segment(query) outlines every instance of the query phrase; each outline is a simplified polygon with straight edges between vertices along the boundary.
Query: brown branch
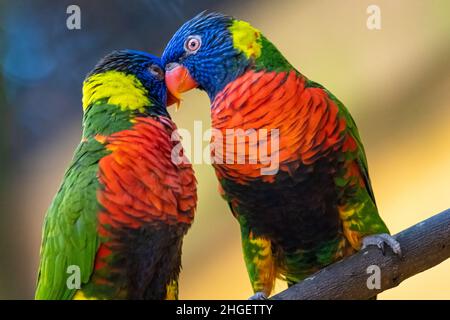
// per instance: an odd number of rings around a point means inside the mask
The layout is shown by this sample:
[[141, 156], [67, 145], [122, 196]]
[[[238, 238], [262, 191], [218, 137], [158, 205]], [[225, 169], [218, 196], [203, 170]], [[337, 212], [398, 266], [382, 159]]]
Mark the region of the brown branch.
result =
[[[396, 257], [389, 248], [384, 256], [377, 247], [370, 247], [323, 269], [301, 282], [278, 294], [274, 295], [271, 299], [276, 300], [302, 300], [325, 299], [368, 299], [381, 292], [399, 285], [402, 281], [437, 265], [450, 257], [450, 208], [399, 233], [395, 237], [401, 245], [403, 258]], [[377, 265], [381, 271], [380, 289], [368, 289], [367, 282], [372, 273], [368, 273], [367, 268], [372, 265]]]

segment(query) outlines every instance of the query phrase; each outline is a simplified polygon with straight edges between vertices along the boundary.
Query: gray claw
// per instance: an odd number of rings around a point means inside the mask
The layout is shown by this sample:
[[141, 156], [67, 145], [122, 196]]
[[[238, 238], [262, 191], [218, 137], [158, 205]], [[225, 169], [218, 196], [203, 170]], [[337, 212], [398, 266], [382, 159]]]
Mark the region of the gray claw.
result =
[[400, 244], [399, 243], [395, 238], [388, 234], [384, 233], [383, 234], [379, 234], [367, 236], [363, 238], [362, 245], [362, 249], [364, 249], [369, 246], [374, 245], [378, 247], [382, 252], [384, 256], [385, 253], [385, 245], [387, 244], [397, 256], [402, 257], [402, 253]]
[[263, 292], [257, 292], [247, 300], [266, 300], [268, 299], [267, 295]]

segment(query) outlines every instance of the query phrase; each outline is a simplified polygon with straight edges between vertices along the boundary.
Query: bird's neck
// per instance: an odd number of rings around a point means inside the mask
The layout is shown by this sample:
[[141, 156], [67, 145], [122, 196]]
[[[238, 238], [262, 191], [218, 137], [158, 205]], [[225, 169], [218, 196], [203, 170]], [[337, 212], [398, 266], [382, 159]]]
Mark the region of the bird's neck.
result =
[[133, 120], [135, 117], [131, 111], [122, 111], [119, 106], [108, 104], [103, 102], [99, 102], [90, 108], [84, 113], [83, 120], [83, 137], [93, 137], [98, 134], [107, 136], [120, 131], [130, 129], [133, 125]]
[[[260, 50], [258, 50], [256, 56], [248, 57], [242, 54], [237, 58], [238, 62], [237, 64], [235, 60], [232, 60], [233, 66], [224, 65], [222, 69], [228, 72], [222, 76], [223, 81], [218, 84], [217, 82], [206, 88], [204, 88], [208, 93], [211, 103], [215, 100], [218, 94], [222, 92], [224, 88], [228, 86], [233, 82], [241, 78], [245, 74], [249, 72], [265, 72], [269, 73], [274, 72], [280, 73], [278, 72], [288, 73], [294, 70], [298, 75], [302, 76], [288, 61], [282, 54], [268, 39], [261, 35], [258, 41], [258, 43]], [[230, 59], [224, 59], [224, 64]]]
[[260, 39], [261, 47], [260, 54], [254, 59], [254, 63], [251, 68], [256, 71], [262, 71], [273, 72], [271, 71], [280, 72], [289, 72], [295, 69], [275, 46], [265, 37], [262, 34]]
[[84, 136], [99, 134], [107, 135], [130, 128], [133, 124], [135, 118], [139, 116], [161, 116], [170, 117], [166, 108], [153, 98], [149, 94], [147, 90], [135, 76], [115, 71], [108, 71], [108, 72], [92, 75], [84, 81], [83, 88], [83, 104], [84, 116], [83, 120], [84, 132]]

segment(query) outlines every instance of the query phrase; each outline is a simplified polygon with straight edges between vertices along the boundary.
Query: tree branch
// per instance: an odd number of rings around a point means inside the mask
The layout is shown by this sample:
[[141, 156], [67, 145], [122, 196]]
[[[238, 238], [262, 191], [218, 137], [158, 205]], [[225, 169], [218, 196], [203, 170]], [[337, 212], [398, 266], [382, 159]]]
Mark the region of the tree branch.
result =
[[[323, 269], [301, 282], [274, 296], [270, 299], [277, 300], [349, 299], [368, 299], [381, 292], [399, 285], [402, 281], [437, 265], [450, 257], [450, 208], [399, 233], [395, 237], [401, 245], [403, 256], [402, 258], [395, 256], [390, 249], [386, 250], [385, 257], [377, 247], [370, 247]], [[371, 264], [379, 267], [381, 271], [381, 285], [379, 289], [369, 289], [367, 285], [368, 279], [373, 273], [366, 270]]]

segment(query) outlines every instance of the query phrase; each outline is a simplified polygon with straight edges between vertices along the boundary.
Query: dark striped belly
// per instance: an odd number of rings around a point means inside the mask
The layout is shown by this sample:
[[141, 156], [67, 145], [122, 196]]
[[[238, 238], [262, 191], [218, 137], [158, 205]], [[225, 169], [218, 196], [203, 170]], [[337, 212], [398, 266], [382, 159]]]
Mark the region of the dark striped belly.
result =
[[312, 165], [299, 168], [291, 175], [287, 172], [280, 171], [272, 183], [262, 181], [257, 179], [243, 185], [224, 178], [221, 184], [225, 192], [225, 196], [229, 202], [233, 203], [234, 211], [239, 215], [245, 215], [252, 230], [255, 234], [270, 238], [274, 244], [280, 246], [284, 251], [309, 250], [322, 243], [328, 242], [341, 234], [341, 225], [337, 208], [338, 198], [332, 174], [337, 170], [338, 162], [323, 158]]
[[173, 280], [177, 281], [181, 266], [181, 253], [183, 238], [190, 225], [183, 223], [172, 225], [159, 222], [155, 222], [136, 229], [124, 227], [113, 230], [109, 241], [101, 245], [100, 251], [107, 250], [108, 254], [103, 257], [97, 256], [96, 268], [89, 283], [82, 288], [83, 294], [88, 298], [109, 299], [162, 300], [166, 298], [167, 287]]

